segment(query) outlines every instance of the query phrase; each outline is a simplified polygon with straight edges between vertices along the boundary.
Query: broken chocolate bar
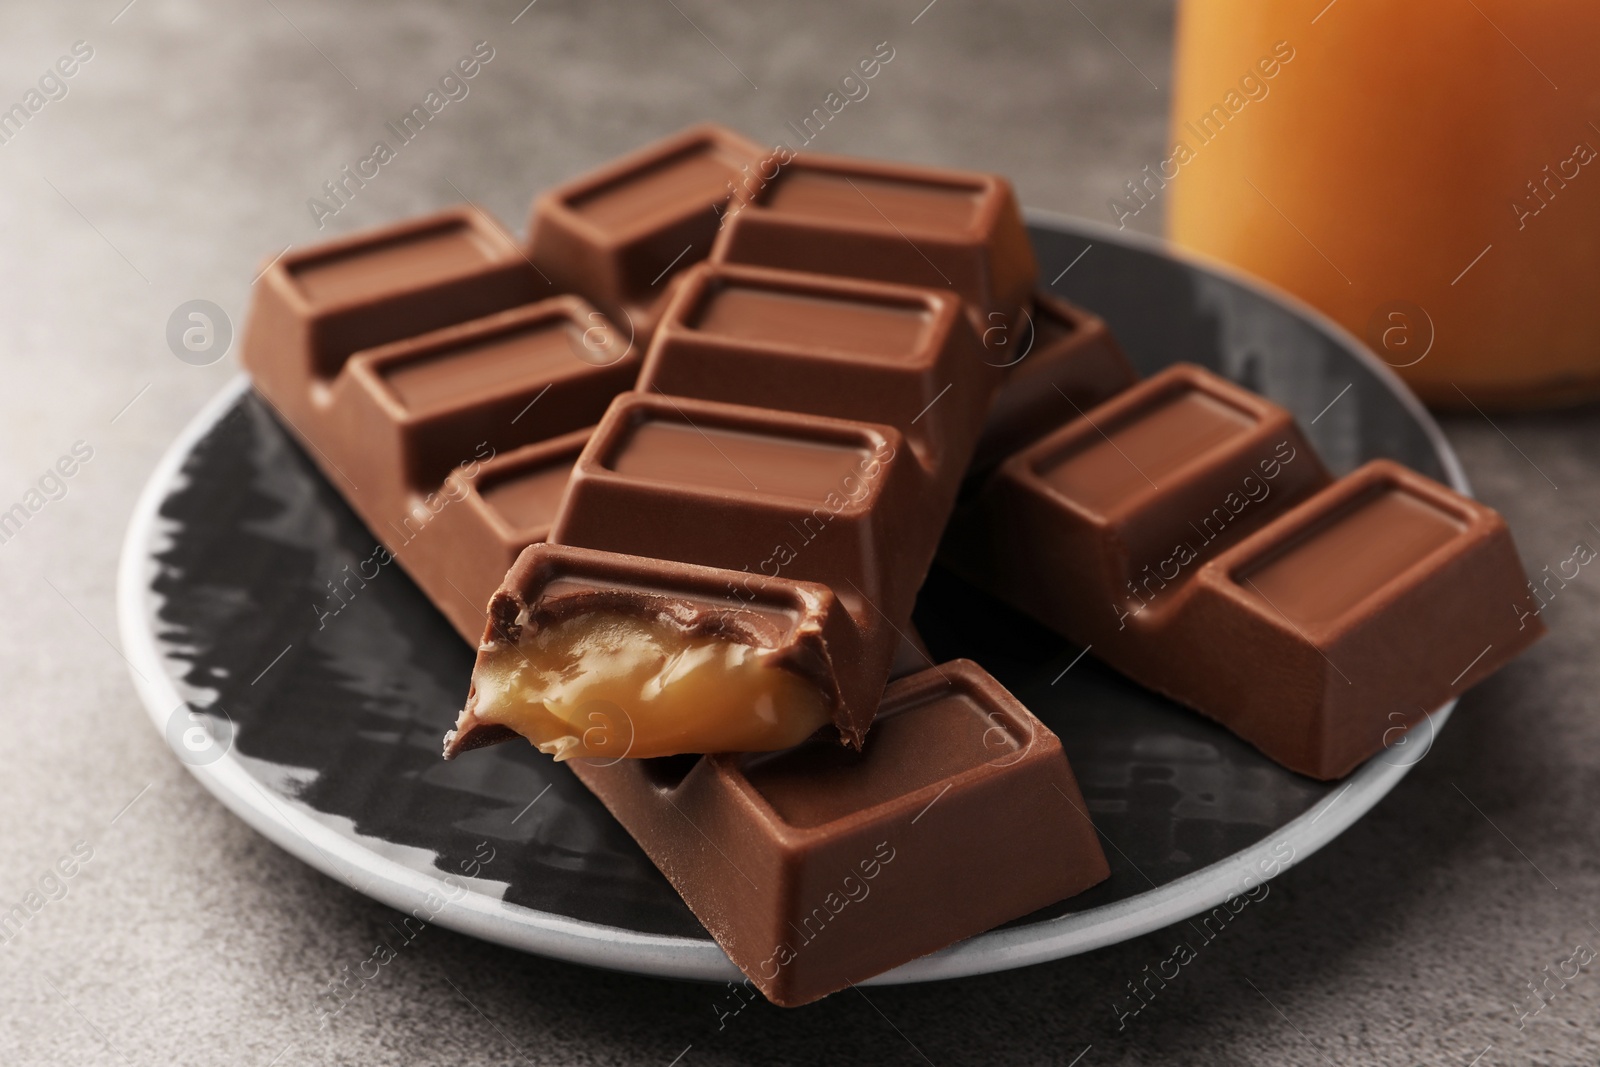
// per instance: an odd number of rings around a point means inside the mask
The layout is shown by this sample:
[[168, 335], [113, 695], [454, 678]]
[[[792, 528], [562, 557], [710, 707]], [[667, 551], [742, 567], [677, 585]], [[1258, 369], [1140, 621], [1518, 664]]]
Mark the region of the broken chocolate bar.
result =
[[1493, 511], [1396, 464], [1378, 460], [1333, 483], [1285, 410], [1198, 368], [1180, 365], [1149, 379], [1008, 459], [952, 526], [943, 555], [952, 565], [1135, 680], [1213, 717], [1287, 768], [1321, 779], [1340, 778], [1428, 713], [1507, 662], [1543, 633], [1507, 608], [1527, 600], [1526, 582], [1507, 528]]
[[[782, 583], [813, 583], [830, 590], [854, 630], [848, 655], [824, 655], [825, 677], [809, 679], [842, 740], [858, 746], [869, 727], [914, 601], [1003, 371], [985, 359], [963, 303], [944, 291], [710, 263], [690, 271], [655, 336], [641, 375], [642, 392], [622, 395], [609, 409], [576, 465], [549, 542], [719, 569], [726, 611], [736, 609], [754, 575]], [[469, 748], [480, 724], [511, 725], [558, 759], [586, 755], [576, 723], [553, 723], [543, 706], [553, 663], [570, 663], [570, 671], [601, 670], [605, 657], [585, 628], [558, 638], [532, 626], [514, 644], [492, 632], [485, 634], [478, 672], [503, 673], [498, 656], [533, 661], [527, 685], [477, 687], [446, 752]], [[700, 700], [700, 732], [685, 723], [669, 732], [641, 722], [687, 705], [668, 696], [682, 649], [656, 641], [661, 668], [634, 676], [642, 686], [630, 700], [611, 690], [639, 733], [679, 747], [633, 751], [640, 756], [746, 748], [753, 733], [728, 729], [740, 687], [710, 688]], [[669, 572], [634, 607], [620, 601], [597, 624], [633, 633], [672, 593]], [[517, 590], [538, 620], [541, 590], [534, 584]], [[789, 745], [791, 726], [782, 721], [760, 736]], [[793, 667], [793, 655], [762, 658], [779, 671]], [[766, 721], [778, 712], [752, 705], [742, 713]], [[720, 648], [717, 663], [735, 654]]]
[[[620, 817], [758, 986], [780, 1003], [801, 1003], [1087, 888], [1108, 872], [1058, 740], [974, 664], [952, 663], [882, 687], [926, 655], [908, 624], [910, 607], [996, 389], [1016, 361], [978, 341], [984, 310], [1022, 299], [1033, 269], [1008, 187], [994, 180], [869, 167], [835, 171], [888, 207], [888, 222], [926, 239], [935, 290], [721, 263], [683, 274], [706, 253], [754, 150], [723, 130], [690, 131], [540, 199], [525, 257], [479, 212], [463, 210], [295, 254], [266, 270], [243, 353], [261, 391], [335, 484], [463, 635], [482, 642], [473, 689], [449, 753], [523, 734], [543, 735]], [[1088, 329], [1075, 324], [1077, 352], [1049, 384], [1081, 399], [1116, 384]], [[762, 877], [760, 891], [729, 899], [714, 860], [733, 856]], [[861, 241], [885, 262], [880, 227], [841, 217], [835, 252]], [[647, 334], [658, 333], [642, 392], [607, 402], [633, 381]], [[686, 839], [678, 804], [718, 836]], [[770, 753], [640, 759], [708, 748]], [[785, 211], [811, 196], [800, 182], [785, 196]], [[826, 251], [828, 227], [806, 223]]]
[[729, 956], [771, 1001], [786, 1006], [803, 1004], [1081, 891], [1105, 879], [1110, 872], [1059, 739], [978, 665], [960, 659], [904, 678], [887, 688], [876, 724], [860, 752], [820, 739], [778, 752], [646, 760], [578, 759], [569, 765], [632, 833]]
[[748, 576], [738, 597], [730, 597], [724, 570], [550, 543], [525, 548], [490, 602], [488, 627], [480, 645], [471, 688], [457, 728], [445, 738], [446, 757], [523, 734], [560, 760], [576, 755], [634, 759], [680, 753], [715, 737], [729, 749], [770, 750], [800, 743], [831, 719], [832, 656], [850, 656], [859, 637], [830, 588], [812, 583]]

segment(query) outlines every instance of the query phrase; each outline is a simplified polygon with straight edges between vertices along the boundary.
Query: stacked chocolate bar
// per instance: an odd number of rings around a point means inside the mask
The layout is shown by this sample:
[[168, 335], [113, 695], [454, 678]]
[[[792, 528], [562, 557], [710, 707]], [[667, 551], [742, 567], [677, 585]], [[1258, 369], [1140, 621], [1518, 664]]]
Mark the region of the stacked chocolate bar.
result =
[[[1342, 774], [1401, 726], [1500, 664], [1538, 631], [1507, 635], [1460, 592], [1522, 585], [1507, 533], [1490, 511], [1394, 466], [1375, 466], [1334, 485], [1282, 410], [1199, 371], [1179, 369], [1139, 384], [1100, 319], [1033, 289], [1035, 266], [1010, 186], [992, 176], [815, 156], [769, 156], [729, 131], [699, 126], [537, 198], [525, 247], [470, 207], [294, 253], [271, 265], [259, 284], [242, 354], [257, 387], [379, 539], [480, 653], [447, 756], [521, 735], [571, 767], [630, 831], [729, 955], [775, 1003], [800, 1004], [1076, 893], [1107, 877], [1106, 863], [1059, 740], [975, 663], [931, 663], [910, 627], [911, 606], [952, 515], [947, 559], [1137, 679], [1213, 715], [1287, 765], [1316, 775]], [[1493, 647], [1446, 681], [1446, 652], [1488, 633]], [[1431, 643], [1418, 635], [1446, 621], [1461, 631]], [[1359, 575], [1317, 584], [1328, 567]]]

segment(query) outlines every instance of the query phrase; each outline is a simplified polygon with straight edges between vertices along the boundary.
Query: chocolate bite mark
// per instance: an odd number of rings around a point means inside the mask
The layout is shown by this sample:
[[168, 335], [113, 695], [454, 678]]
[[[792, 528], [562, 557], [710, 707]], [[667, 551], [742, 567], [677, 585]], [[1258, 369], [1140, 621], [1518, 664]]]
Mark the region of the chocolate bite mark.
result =
[[1004, 180], [992, 175], [806, 154], [786, 165], [773, 182], [722, 227], [711, 255], [713, 263], [736, 263], [937, 288], [959, 294], [986, 325], [994, 321], [1015, 322], [1029, 302], [1038, 271], [1012, 189]]
[[492, 599], [467, 701], [446, 744], [446, 756], [504, 738], [506, 726], [557, 758], [634, 759], [718, 750], [763, 751], [797, 744], [838, 717], [839, 700], [828, 656], [846, 653], [849, 638], [832, 594], [823, 586], [742, 575], [649, 559], [541, 544], [525, 549]]
[[682, 151], [595, 188], [585, 190], [567, 199], [566, 204], [587, 222], [615, 237], [649, 230], [687, 214], [702, 210], [709, 212], [729, 199], [728, 185], [739, 173], [746, 159], [710, 139], [687, 147]]
[[871, 460], [867, 449], [811, 440], [770, 436], [712, 426], [694, 426], [668, 420], [646, 420], [634, 425], [609, 459], [608, 468], [616, 473], [637, 478], [706, 488], [776, 495], [820, 503]]
[[475, 229], [458, 220], [447, 220], [436, 226], [373, 243], [295, 261], [288, 266], [288, 273], [312, 307], [360, 301], [388, 295], [402, 287], [420, 287], [451, 279], [493, 263], [498, 259], [497, 250], [487, 246]]
[[855, 225], [958, 236], [969, 234], [978, 217], [983, 189], [953, 184], [890, 179], [860, 174], [854, 175], [807, 169], [802, 165], [781, 173], [763, 203], [774, 212], [825, 221], [832, 225]]
[[[919, 700], [879, 714], [861, 751], [845, 748], [829, 740], [814, 740], [785, 751], [746, 758], [740, 767], [751, 785], [787, 824], [801, 828], [817, 827], [864, 812], [924, 788], [945, 783], [975, 768], [1016, 758], [1032, 739], [1020, 727], [976, 703], [971, 695], [956, 687], [943, 692], [936, 688], [921, 695]], [[934, 802], [936, 789], [927, 798]]]
[[1043, 481], [1075, 501], [1102, 514], [1173, 474], [1205, 453], [1248, 432], [1257, 422], [1252, 416], [1198, 389], [1184, 388], [1157, 398], [1151, 406], [1126, 416], [1111, 425], [1099, 425], [1100, 432], [1077, 449], [1043, 458], [1034, 468]]
[[471, 716], [479, 724], [506, 725], [555, 758], [643, 758], [728, 749], [746, 751], [778, 749], [799, 743], [829, 722], [831, 709], [817, 686], [781, 666], [782, 650], [761, 647], [719, 635], [694, 633], [665, 619], [612, 610], [593, 610], [536, 625], [524, 624], [516, 640], [483, 645], [473, 675], [474, 694], [462, 717]]
[[1432, 553], [1459, 537], [1468, 527], [1463, 520], [1399, 487], [1381, 486], [1356, 499], [1263, 558], [1234, 573], [1234, 579], [1298, 625], [1309, 626], [1332, 623], [1427, 559]]
[[889, 362], [903, 362], [921, 353], [931, 316], [926, 306], [831, 298], [730, 283], [713, 290], [689, 322], [689, 327], [699, 332], [747, 342], [813, 347]]
[[544, 383], [567, 372], [581, 372], [603, 363], [599, 356], [584, 360], [581, 335], [570, 321], [548, 320], [526, 326], [503, 335], [425, 354], [417, 358], [388, 363], [378, 371], [405, 408], [420, 415], [453, 408], [466, 401], [497, 398], [509, 389], [534, 383]]

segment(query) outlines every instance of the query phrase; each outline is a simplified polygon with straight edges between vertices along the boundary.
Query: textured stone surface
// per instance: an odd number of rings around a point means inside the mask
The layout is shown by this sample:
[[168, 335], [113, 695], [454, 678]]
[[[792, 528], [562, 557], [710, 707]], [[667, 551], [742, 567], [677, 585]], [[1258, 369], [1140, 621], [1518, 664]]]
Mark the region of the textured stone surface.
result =
[[[1595, 802], [1600, 578], [1586, 571], [1549, 605], [1550, 640], [1464, 700], [1448, 732], [1401, 787], [1331, 847], [1288, 872], [1119, 1029], [1113, 1004], [1131, 1005], [1125, 985], [1171, 954], [1182, 927], [1056, 964], [936, 985], [848, 992], [800, 1012], [753, 1005], [718, 1028], [715, 987], [620, 976], [526, 956], [430, 928], [339, 1015], [320, 1028], [315, 993], [368, 957], [393, 914], [279, 852], [202, 792], [149, 727], [117, 649], [112, 587], [120, 533], [139, 487], [179, 426], [236, 370], [233, 359], [200, 369], [174, 359], [163, 337], [168, 313], [189, 298], [213, 299], [237, 319], [261, 259], [318, 235], [306, 202], [481, 39], [496, 50], [466, 99], [449, 105], [323, 232], [344, 231], [473, 197], [519, 229], [532, 192], [668, 130], [710, 116], [766, 141], [821, 103], [835, 80], [885, 39], [896, 51], [867, 96], [830, 122], [814, 147], [1006, 171], [1028, 204], [1106, 219], [1105, 200], [1161, 151], [1172, 19], [1168, 3], [986, 4], [941, 0], [858, 10], [856, 5], [581, 4], [554, 0], [486, 4], [235, 2], [102, 0], [13, 10], [0, 37], [0, 97], [9, 105], [79, 38], [95, 55], [0, 153], [0, 507], [8, 507], [80, 439], [95, 455], [0, 551], [0, 718], [13, 742], [0, 757], [0, 910], [18, 900], [82, 840], [94, 856], [0, 954], [0, 1059], [12, 1064], [613, 1063], [1057, 1063], [1108, 1064], [1472, 1063], [1565, 1063], [1593, 1061], [1600, 978], [1588, 967], [1518, 1031], [1530, 981], [1600, 937]], [[1451, 420], [1446, 426], [1482, 496], [1509, 516], [1531, 570], [1566, 559], [1579, 539], [1600, 546], [1598, 412]]]

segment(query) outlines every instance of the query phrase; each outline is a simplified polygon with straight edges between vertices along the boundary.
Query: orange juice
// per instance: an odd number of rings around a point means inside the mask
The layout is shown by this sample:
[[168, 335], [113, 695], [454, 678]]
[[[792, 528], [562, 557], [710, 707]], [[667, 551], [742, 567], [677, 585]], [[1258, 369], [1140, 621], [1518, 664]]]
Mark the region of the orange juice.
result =
[[1430, 404], [1524, 406], [1570, 402], [1600, 396], [1600, 9], [1595, 0], [1304, 0], [1182, 0], [1179, 15], [1170, 153], [1141, 174], [1110, 207], [1117, 218], [1164, 198], [1173, 240], [1256, 273], [1312, 303], [1367, 342]]

